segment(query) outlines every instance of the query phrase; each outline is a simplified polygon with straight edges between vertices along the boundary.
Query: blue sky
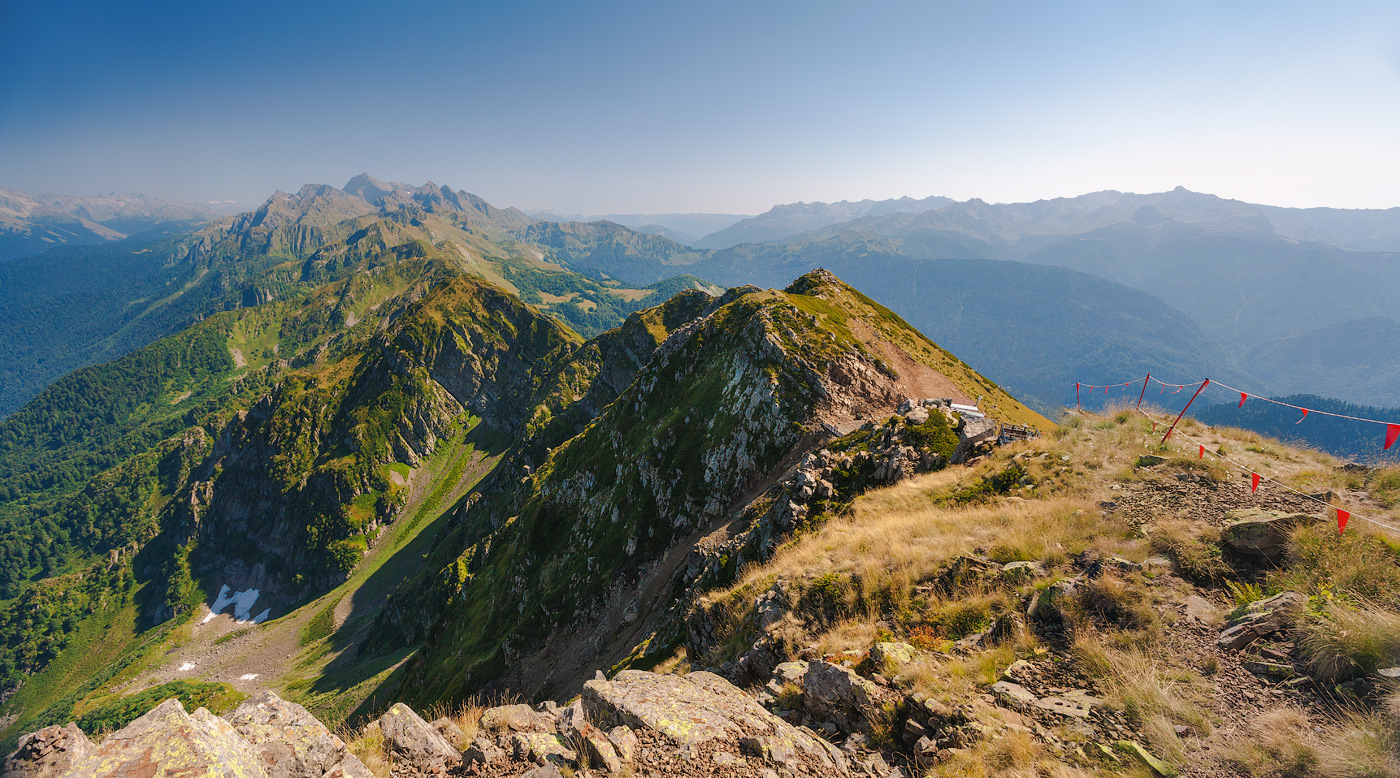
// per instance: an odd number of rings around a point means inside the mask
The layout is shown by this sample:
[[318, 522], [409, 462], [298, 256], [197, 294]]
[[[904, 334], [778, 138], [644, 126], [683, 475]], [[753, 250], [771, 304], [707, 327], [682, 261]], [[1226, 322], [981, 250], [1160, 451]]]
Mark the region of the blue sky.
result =
[[575, 213], [700, 211], [754, 213], [780, 202], [939, 195], [1015, 202], [1099, 190], [1159, 191], [1178, 186], [1258, 202], [1301, 206], [1400, 207], [1400, 3], [1187, 2], [642, 2], [388, 3], [334, 2], [28, 3], [0, 0], [0, 184], [37, 192], [139, 191], [194, 200], [235, 199], [245, 206], [307, 182], [339, 184], [364, 169], [384, 180], [438, 183], [472, 191], [497, 204]]

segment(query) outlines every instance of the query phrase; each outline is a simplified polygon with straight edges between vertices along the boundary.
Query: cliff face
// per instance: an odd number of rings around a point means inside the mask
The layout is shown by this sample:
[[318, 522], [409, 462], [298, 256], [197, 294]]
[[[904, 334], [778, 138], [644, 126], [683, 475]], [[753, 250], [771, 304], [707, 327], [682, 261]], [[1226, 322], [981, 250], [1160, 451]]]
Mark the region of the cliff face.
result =
[[392, 520], [401, 502], [400, 489], [389, 479], [389, 464], [415, 466], [443, 440], [478, 422], [510, 434], [519, 433], [533, 408], [532, 397], [556, 356], [575, 350], [576, 336], [497, 289], [464, 277], [440, 281], [373, 336], [338, 356], [289, 374], [248, 410], [238, 412], [223, 430], [212, 453], [176, 503], [181, 507], [167, 524], [196, 548], [191, 559], [194, 574], [221, 575], [232, 587], [258, 587], [274, 605], [338, 583], [348, 575], [381, 525]]
[[914, 358], [894, 338], [913, 344], [921, 335], [883, 319], [881, 311], [829, 274], [817, 270], [782, 292], [739, 287], [713, 302], [701, 316], [672, 329], [628, 387], [577, 435], [551, 450], [537, 469], [492, 482], [481, 498], [459, 514], [451, 542], [443, 544], [423, 580], [402, 586], [382, 615], [372, 646], [417, 643], [429, 623], [424, 650], [412, 661], [398, 695], [426, 701], [468, 693], [487, 681], [555, 690], [582, 680], [555, 661], [547, 669], [532, 664], [568, 652], [576, 670], [595, 669], [617, 640], [679, 640], [640, 627], [687, 595], [680, 572], [693, 544], [722, 528], [812, 448], [877, 413], [882, 418], [937, 374], [953, 390], [976, 375], [943, 376]]

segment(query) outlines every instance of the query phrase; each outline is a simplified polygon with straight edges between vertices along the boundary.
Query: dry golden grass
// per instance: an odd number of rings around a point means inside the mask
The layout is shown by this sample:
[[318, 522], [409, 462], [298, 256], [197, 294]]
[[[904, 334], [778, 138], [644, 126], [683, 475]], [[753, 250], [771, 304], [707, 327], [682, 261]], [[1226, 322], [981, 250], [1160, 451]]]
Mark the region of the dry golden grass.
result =
[[1319, 607], [1310, 611], [1300, 622], [1300, 646], [1308, 659], [1313, 675], [1324, 681], [1333, 681], [1357, 675], [1363, 675], [1400, 663], [1400, 613], [1369, 603], [1353, 606], [1329, 597], [1320, 599]]
[[952, 778], [988, 778], [995, 776], [1010, 778], [1086, 778], [1100, 773], [1088, 772], [1066, 764], [1054, 757], [1043, 744], [1027, 733], [1008, 730], [997, 739], [980, 741], [973, 747], [962, 751], [947, 761], [932, 766], [925, 775]]
[[852, 515], [831, 520], [821, 531], [780, 550], [769, 564], [751, 574], [744, 584], [775, 575], [796, 579], [811, 577], [813, 571], [834, 572], [861, 583], [867, 596], [873, 586], [891, 584], [907, 588], [939, 570], [955, 557], [982, 547], [996, 561], [1038, 560], [1080, 551], [1104, 537], [1105, 530], [1122, 537], [1124, 532], [1107, 527], [1090, 502], [1069, 498], [1017, 504], [1004, 503], [961, 508], [936, 508], [929, 500], [930, 493], [950, 481], [945, 473], [936, 473], [867, 495], [853, 506]]
[[1226, 760], [1242, 774], [1257, 778], [1300, 778], [1304, 776], [1323, 778], [1392, 777], [1400, 774], [1400, 695], [1391, 694], [1376, 711], [1343, 711], [1331, 722], [1313, 721], [1301, 710], [1290, 708], [1271, 709], [1255, 719], [1249, 732], [1235, 738], [1226, 745]]
[[349, 749], [376, 778], [391, 778], [393, 763], [388, 753], [383, 733], [377, 726], [365, 728], [357, 732], [351, 731], [342, 726], [337, 734], [345, 741]]
[[1200, 734], [1208, 734], [1212, 727], [1198, 703], [1213, 692], [1213, 687], [1192, 670], [1178, 666], [1167, 657], [1158, 655], [1136, 645], [1114, 645], [1101, 633], [1085, 630], [1076, 637], [1074, 649], [1082, 667], [1097, 675], [1108, 702], [1123, 712], [1129, 721], [1138, 723], [1154, 754], [1178, 765], [1188, 762], [1185, 747], [1172, 728], [1180, 723]]

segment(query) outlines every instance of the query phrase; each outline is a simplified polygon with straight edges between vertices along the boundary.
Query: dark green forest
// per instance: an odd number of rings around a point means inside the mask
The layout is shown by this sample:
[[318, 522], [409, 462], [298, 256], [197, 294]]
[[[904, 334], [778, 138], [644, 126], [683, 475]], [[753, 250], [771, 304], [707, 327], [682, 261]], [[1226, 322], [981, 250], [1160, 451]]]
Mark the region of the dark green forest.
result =
[[[1400, 460], [1400, 446], [1394, 446], [1388, 451], [1383, 450], [1385, 426], [1311, 413], [1304, 419], [1298, 410], [1252, 399], [1241, 408], [1236, 401], [1212, 405], [1192, 411], [1192, 416], [1207, 424], [1245, 428], [1289, 443], [1312, 446], [1337, 456], [1365, 463]], [[1312, 395], [1277, 396], [1278, 401], [1310, 409], [1400, 424], [1400, 409], [1364, 406]]]

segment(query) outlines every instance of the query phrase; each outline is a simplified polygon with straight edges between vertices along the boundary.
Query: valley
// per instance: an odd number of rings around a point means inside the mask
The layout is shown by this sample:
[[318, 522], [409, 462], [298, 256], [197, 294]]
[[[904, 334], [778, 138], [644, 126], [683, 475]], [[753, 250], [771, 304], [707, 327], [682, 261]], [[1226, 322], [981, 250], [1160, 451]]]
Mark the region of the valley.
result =
[[[458, 731], [477, 730], [486, 700], [602, 704], [654, 749], [667, 728], [621, 711], [630, 687], [714, 674], [717, 694], [779, 728], [800, 725], [814, 750], [845, 742], [842, 763], [885, 778], [895, 769], [966, 773], [979, 763], [1116, 773], [1238, 769], [1262, 721], [1295, 703], [1330, 728], [1322, 706], [1344, 694], [1374, 708], [1387, 699], [1372, 659], [1336, 671], [1313, 644], [1291, 643], [1258, 660], [1211, 648], [1230, 601], [1241, 606], [1292, 590], [1322, 609], [1290, 628], [1322, 633], [1355, 611], [1384, 624], [1393, 605], [1311, 535], [1290, 536], [1284, 573], [1256, 567], [1220, 534], [1247, 509], [1314, 516], [1316, 507], [1243, 489], [1226, 473], [1147, 440], [1147, 421], [1113, 405], [1059, 418], [1078, 377], [1152, 370], [1260, 386], [1230, 359], [1224, 340], [1153, 295], [1074, 270], [1001, 258], [911, 258], [906, 245], [844, 230], [802, 241], [698, 250], [607, 222], [551, 224], [435, 184], [414, 187], [357, 176], [343, 190], [322, 186], [275, 194], [258, 210], [141, 249], [116, 241], [104, 255], [154, 263], [126, 310], [90, 321], [75, 354], [126, 353], [55, 380], [0, 424], [0, 661], [8, 686], [1, 737], [10, 748], [26, 733], [76, 720], [90, 736], [122, 727], [168, 696], [223, 713], [270, 693], [344, 733], [365, 764], [420, 768], [362, 727], [397, 705], [458, 714]], [[1226, 427], [1234, 417], [1203, 406], [1187, 426], [1220, 450], [1382, 522], [1394, 521], [1394, 468], [1353, 466]], [[866, 704], [832, 708], [793, 662], [862, 690]], [[1352, 551], [1389, 570], [1388, 535], [1367, 526], [1343, 537]], [[736, 770], [809, 764], [733, 742]], [[1338, 567], [1329, 580], [1365, 599], [1328, 612], [1326, 580], [1304, 576], [1306, 564]], [[504, 736], [477, 744], [481, 771], [517, 776], [529, 762], [496, 760]], [[1282, 691], [1251, 667], [1263, 660], [1309, 681]], [[1133, 673], [1187, 681], [1142, 698]], [[1039, 437], [997, 447], [1004, 425], [1031, 428]], [[927, 218], [865, 204], [864, 220]], [[6, 263], [42, 278], [50, 254]], [[1008, 376], [1002, 384], [958, 356], [966, 354]], [[1210, 654], [1215, 671], [1178, 661]], [[1033, 575], [1001, 581], [1003, 566]]]

